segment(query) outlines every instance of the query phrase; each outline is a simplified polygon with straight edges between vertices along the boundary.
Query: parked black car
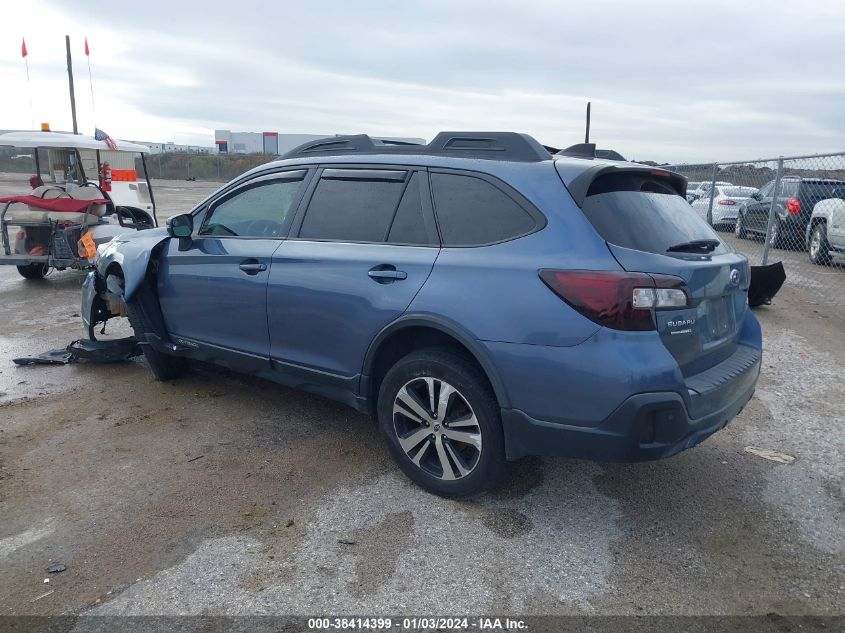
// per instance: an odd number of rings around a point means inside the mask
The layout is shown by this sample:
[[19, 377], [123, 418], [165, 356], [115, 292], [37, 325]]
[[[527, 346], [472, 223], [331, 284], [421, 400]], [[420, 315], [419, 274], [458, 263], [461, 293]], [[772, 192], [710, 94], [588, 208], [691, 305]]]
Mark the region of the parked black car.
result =
[[770, 238], [770, 245], [775, 248], [790, 247], [805, 247], [805, 234], [815, 204], [822, 200], [836, 197], [836, 188], [845, 185], [845, 181], [830, 179], [791, 177], [783, 177], [776, 196], [774, 190], [775, 181], [771, 181], [759, 190], [745, 203], [740, 207], [735, 228], [735, 235], [740, 238], [752, 236], [765, 238], [771, 206], [775, 205], [776, 215]]

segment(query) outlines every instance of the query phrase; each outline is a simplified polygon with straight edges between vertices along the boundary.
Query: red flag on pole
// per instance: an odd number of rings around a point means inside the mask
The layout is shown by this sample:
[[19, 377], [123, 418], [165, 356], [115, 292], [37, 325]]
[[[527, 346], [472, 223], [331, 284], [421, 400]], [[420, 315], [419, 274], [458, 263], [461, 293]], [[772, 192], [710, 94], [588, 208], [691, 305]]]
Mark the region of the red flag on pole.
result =
[[85, 42], [84, 51], [86, 56], [90, 56], [88, 43], [87, 40], [87, 35], [85, 38]]
[[27, 57], [28, 53], [25, 41], [25, 38], [22, 38], [22, 42], [21, 53], [22, 57], [25, 58]]

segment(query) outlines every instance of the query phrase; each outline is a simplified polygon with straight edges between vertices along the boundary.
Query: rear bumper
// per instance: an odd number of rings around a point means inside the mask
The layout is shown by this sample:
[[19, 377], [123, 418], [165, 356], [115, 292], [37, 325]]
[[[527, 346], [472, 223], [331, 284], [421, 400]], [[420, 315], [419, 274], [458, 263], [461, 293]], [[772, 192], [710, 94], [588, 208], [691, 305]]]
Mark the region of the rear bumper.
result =
[[697, 395], [696, 411], [708, 411], [698, 417], [692, 418], [684, 398], [678, 392], [658, 392], [642, 393], [630, 396], [598, 426], [590, 427], [562, 424], [534, 419], [518, 409], [501, 410], [507, 458], [512, 460], [529, 455], [551, 455], [614, 462], [628, 462], [653, 460], [672, 456], [699, 443], [728, 424], [743, 408], [753, 396], [760, 370], [761, 360], [759, 353], [755, 361], [708, 392]]

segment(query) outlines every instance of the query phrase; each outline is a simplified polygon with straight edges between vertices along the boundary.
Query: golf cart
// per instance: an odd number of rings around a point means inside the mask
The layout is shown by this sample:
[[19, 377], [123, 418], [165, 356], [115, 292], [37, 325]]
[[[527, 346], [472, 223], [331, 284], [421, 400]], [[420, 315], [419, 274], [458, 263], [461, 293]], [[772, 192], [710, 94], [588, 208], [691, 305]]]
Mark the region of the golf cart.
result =
[[[19, 273], [27, 279], [41, 279], [52, 267], [58, 270], [91, 268], [97, 246], [126, 231], [150, 229], [157, 226], [155, 203], [146, 168], [145, 153], [149, 151], [146, 146], [125, 142], [109, 143], [88, 136], [46, 131], [36, 132], [13, 132], [0, 134], [0, 145], [32, 152], [34, 174], [30, 179], [31, 190], [12, 196], [0, 197], [0, 238], [2, 242], [0, 264], [17, 266]], [[139, 178], [136, 169], [136, 159], [140, 155], [144, 178]]]

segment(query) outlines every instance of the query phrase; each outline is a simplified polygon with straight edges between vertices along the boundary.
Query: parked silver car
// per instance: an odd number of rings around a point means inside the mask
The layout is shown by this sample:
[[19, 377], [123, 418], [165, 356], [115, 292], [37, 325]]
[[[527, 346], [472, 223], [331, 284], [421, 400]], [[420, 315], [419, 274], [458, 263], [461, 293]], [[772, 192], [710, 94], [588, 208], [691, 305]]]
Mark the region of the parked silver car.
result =
[[750, 198], [757, 190], [753, 187], [717, 184], [713, 190], [693, 201], [691, 205], [698, 215], [706, 221], [711, 197], [713, 195], [712, 218], [712, 224], [716, 229], [733, 230], [737, 217], [738, 210], [741, 204]]
[[825, 265], [830, 264], [835, 256], [845, 257], [845, 187], [840, 187], [833, 191], [834, 197], [820, 201], [814, 206], [810, 221], [807, 228], [806, 239], [807, 250], [810, 260], [817, 265]]

